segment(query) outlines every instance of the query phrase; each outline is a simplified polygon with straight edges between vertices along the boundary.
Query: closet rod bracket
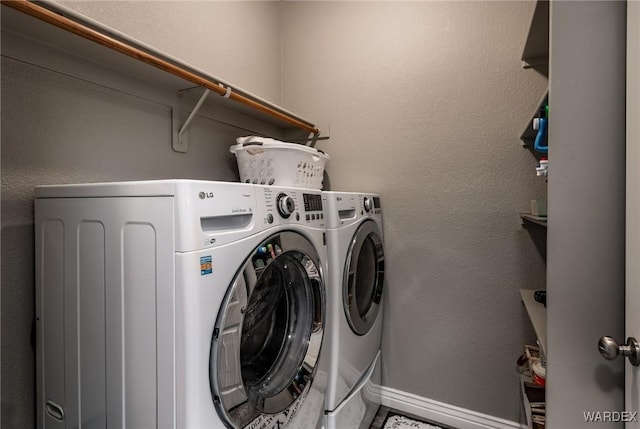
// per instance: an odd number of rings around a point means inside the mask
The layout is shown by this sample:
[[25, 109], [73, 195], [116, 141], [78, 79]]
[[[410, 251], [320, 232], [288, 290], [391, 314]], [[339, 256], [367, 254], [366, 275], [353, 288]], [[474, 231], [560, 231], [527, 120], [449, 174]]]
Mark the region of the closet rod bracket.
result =
[[172, 118], [172, 149], [177, 152], [184, 153], [188, 151], [189, 142], [188, 135], [188, 128], [191, 122], [206, 99], [210, 92], [210, 90], [205, 88], [204, 92], [185, 121], [184, 124], [180, 125], [180, 109], [174, 106], [171, 110]]

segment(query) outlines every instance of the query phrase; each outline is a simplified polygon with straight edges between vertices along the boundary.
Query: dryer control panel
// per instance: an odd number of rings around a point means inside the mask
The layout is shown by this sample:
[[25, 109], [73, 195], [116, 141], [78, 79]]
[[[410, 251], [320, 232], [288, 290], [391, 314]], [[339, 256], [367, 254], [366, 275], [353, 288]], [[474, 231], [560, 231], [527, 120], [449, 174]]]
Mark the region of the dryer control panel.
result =
[[327, 228], [338, 228], [358, 223], [365, 218], [370, 218], [382, 222], [382, 212], [381, 199], [378, 194], [368, 193], [345, 192], [325, 191], [323, 197]]

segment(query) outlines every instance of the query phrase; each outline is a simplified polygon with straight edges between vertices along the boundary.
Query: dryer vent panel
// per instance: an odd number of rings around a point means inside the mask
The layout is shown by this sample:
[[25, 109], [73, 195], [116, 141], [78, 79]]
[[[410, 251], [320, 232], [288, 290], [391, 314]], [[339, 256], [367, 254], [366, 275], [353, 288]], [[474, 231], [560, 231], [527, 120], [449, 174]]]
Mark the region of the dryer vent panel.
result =
[[174, 280], [173, 247], [173, 199], [168, 197], [143, 198], [53, 198], [36, 200], [36, 262], [37, 408], [38, 428], [76, 427], [84, 425], [107, 428], [107, 421], [122, 422], [123, 427], [156, 427], [158, 422], [174, 420], [174, 365], [172, 353], [161, 353], [173, 349], [173, 284]]

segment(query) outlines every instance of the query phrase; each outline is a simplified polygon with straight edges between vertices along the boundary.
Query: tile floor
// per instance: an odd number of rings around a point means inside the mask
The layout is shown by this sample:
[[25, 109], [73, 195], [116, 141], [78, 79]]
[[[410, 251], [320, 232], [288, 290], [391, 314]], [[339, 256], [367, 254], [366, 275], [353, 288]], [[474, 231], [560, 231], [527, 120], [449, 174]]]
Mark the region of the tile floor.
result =
[[436, 425], [443, 429], [456, 429], [449, 426], [443, 425], [439, 423], [430, 421], [421, 417], [406, 413], [384, 406], [380, 406], [376, 415], [369, 429], [383, 429], [385, 422], [389, 413], [394, 414], [405, 416], [411, 419], [425, 422], [434, 425]]

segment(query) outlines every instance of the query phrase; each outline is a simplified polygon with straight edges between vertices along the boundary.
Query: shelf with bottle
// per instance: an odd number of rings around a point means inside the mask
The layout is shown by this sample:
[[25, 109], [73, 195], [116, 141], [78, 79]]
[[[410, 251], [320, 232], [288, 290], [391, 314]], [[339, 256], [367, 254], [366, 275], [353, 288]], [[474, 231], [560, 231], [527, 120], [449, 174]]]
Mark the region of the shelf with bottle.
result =
[[[549, 118], [548, 90], [542, 98], [527, 128], [521, 136], [525, 147], [531, 150], [538, 161], [535, 170], [537, 176], [547, 178], [549, 169], [548, 150], [548, 135], [547, 130]], [[531, 213], [520, 213], [524, 226], [532, 225], [547, 226], [547, 207], [546, 198], [531, 200]]]
[[548, 119], [548, 89], [545, 91], [532, 115], [520, 137], [524, 147], [534, 148], [540, 129], [540, 118]]

